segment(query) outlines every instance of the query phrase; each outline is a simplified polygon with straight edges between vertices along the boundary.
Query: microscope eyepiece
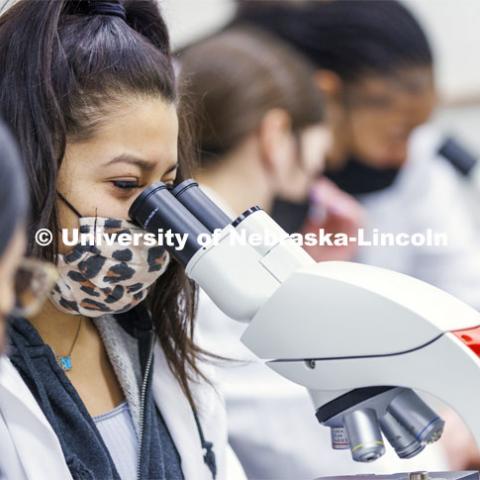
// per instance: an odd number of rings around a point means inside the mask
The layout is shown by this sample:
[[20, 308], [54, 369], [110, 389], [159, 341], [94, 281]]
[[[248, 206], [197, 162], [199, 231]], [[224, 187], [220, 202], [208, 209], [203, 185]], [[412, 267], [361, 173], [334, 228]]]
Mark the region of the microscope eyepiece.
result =
[[202, 191], [197, 183], [191, 179], [187, 179], [176, 186], [171, 192], [174, 197], [202, 223], [212, 233], [217, 229], [222, 229], [231, 223], [231, 219], [226, 215], [224, 211], [220, 208]]
[[186, 266], [195, 253], [203, 247], [199, 241], [199, 236], [203, 234], [210, 236], [210, 232], [186, 207], [179, 202], [171, 192], [167, 185], [162, 182], [158, 182], [146, 188], [133, 203], [129, 210], [129, 215], [131, 219], [145, 230], [152, 233], [164, 232], [169, 231], [174, 234], [185, 236], [186, 240], [184, 248], [178, 249], [171, 246], [166, 246], [167, 250], [181, 263]]
[[129, 217], [137, 223], [141, 224], [143, 228], [147, 229], [148, 225], [148, 221], [144, 226], [143, 222], [137, 221], [137, 217], [138, 218], [146, 216], [141, 214], [146, 212], [145, 208], [148, 208], [148, 204], [146, 203], [150, 196], [154, 194], [154, 193], [163, 189], [167, 189], [168, 191], [168, 186], [162, 182], [158, 182], [149, 186], [143, 190], [141, 194], [137, 197], [131, 206], [129, 210]]

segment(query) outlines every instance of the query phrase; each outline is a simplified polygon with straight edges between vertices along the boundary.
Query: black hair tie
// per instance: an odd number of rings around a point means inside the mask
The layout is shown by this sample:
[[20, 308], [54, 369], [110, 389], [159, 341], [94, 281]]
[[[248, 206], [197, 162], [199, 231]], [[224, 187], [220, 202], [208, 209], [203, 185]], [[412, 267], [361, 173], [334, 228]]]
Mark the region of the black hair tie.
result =
[[95, 15], [103, 15], [116, 16], [126, 21], [126, 13], [125, 9], [123, 5], [120, 1], [116, 0], [109, 0], [111, 1], [103, 0], [88, 0], [88, 14]]

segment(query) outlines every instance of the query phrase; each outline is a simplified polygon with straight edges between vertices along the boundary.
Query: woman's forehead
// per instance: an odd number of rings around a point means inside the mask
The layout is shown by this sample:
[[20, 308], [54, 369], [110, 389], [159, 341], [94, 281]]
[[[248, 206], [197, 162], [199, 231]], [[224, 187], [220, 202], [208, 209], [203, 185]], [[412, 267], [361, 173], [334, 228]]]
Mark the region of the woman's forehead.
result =
[[129, 103], [106, 116], [92, 137], [84, 141], [67, 144], [65, 160], [73, 159], [77, 160], [80, 155], [84, 164], [96, 167], [113, 169], [129, 165], [145, 171], [151, 171], [160, 168], [169, 168], [177, 163], [177, 154], [178, 120], [175, 106], [162, 100], [150, 99], [145, 99]]

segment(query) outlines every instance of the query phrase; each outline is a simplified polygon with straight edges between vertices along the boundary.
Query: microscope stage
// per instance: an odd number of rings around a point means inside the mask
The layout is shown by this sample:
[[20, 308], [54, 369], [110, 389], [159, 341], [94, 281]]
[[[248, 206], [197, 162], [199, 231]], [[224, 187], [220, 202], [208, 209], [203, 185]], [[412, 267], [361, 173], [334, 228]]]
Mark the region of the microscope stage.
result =
[[422, 475], [422, 473], [404, 473], [388, 475], [364, 474], [349, 476], [322, 477], [316, 480], [480, 480], [480, 475], [478, 471], [471, 471], [469, 472], [466, 471], [462, 472], [448, 472], [426, 473]]

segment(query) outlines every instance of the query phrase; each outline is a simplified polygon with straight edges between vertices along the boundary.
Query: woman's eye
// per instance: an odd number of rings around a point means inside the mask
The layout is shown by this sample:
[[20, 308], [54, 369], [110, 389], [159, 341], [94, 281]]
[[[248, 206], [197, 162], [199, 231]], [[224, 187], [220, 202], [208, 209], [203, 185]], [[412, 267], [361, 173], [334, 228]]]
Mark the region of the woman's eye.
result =
[[112, 182], [113, 185], [118, 188], [126, 190], [131, 189], [139, 188], [140, 186], [138, 182], [138, 181], [118, 180]]

